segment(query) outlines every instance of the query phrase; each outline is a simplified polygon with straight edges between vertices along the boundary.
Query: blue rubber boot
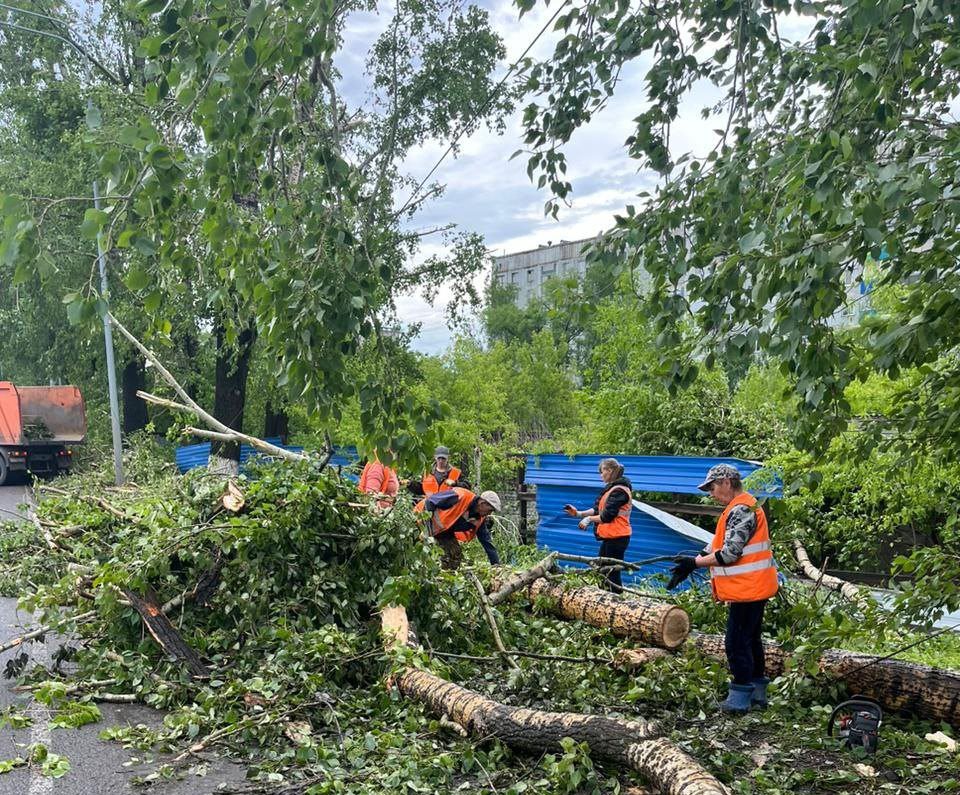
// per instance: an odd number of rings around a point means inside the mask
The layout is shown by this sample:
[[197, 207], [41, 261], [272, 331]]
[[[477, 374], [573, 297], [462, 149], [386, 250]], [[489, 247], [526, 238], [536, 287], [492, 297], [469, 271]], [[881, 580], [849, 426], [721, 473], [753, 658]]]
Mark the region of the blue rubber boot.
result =
[[729, 689], [727, 698], [719, 704], [720, 709], [723, 713], [731, 715], [744, 715], [749, 711], [754, 688], [752, 684], [742, 685], [731, 683]]
[[766, 677], [762, 677], [751, 680], [753, 690], [751, 698], [751, 708], [759, 710], [764, 710], [768, 707], [767, 693], [767, 689], [770, 679]]

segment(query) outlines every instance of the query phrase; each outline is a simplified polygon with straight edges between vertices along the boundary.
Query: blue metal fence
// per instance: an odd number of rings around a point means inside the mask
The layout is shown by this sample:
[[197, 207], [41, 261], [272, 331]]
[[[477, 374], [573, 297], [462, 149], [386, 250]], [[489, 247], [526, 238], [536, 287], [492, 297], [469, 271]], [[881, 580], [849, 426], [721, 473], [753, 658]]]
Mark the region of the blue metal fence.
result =
[[[598, 464], [605, 456], [596, 455], [569, 457], [562, 455], [527, 456], [526, 482], [537, 486], [536, 506], [539, 518], [536, 540], [539, 546], [567, 554], [594, 556], [598, 554], [599, 543], [590, 531], [579, 530], [577, 520], [563, 513], [563, 504], [571, 503], [581, 510], [591, 507], [603, 486], [598, 473]], [[622, 465], [635, 490], [647, 492], [703, 495], [696, 489], [710, 467], [718, 463], [733, 463], [746, 478], [748, 489], [758, 497], [782, 496], [782, 488], [777, 477], [769, 472], [760, 472], [761, 464], [740, 459], [672, 456], [619, 456], [618, 460]], [[632, 535], [625, 559], [632, 562], [657, 556], [699, 552], [709, 534], [692, 526], [686, 533], [673, 529], [657, 519], [635, 508], [631, 516]], [[668, 572], [673, 564], [666, 562], [646, 565], [639, 572], [624, 577], [624, 581], [637, 581]]]

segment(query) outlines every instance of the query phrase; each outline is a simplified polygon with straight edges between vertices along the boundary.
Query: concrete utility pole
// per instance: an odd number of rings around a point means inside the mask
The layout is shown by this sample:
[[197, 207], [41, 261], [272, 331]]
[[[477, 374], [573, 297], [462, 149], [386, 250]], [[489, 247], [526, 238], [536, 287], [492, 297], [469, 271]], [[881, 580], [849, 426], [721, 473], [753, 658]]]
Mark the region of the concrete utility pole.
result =
[[[124, 481], [122, 457], [122, 441], [120, 423], [117, 382], [111, 319], [109, 313], [109, 292], [105, 256], [103, 249], [101, 235], [97, 233], [98, 264], [101, 284], [101, 297], [106, 306], [102, 318], [104, 333], [109, 395], [114, 462], [116, 485], [122, 485]], [[95, 209], [100, 210], [100, 200], [97, 181], [92, 182]]]
[[[109, 295], [105, 256], [101, 236], [98, 232], [97, 239], [98, 263], [101, 285], [101, 298], [106, 306], [102, 318], [104, 330], [114, 461], [116, 485], [122, 485], [124, 481], [122, 458], [122, 440], [120, 426], [119, 407], [112, 327], [109, 314]], [[66, 30], [65, 35], [29, 28], [0, 19], [0, 25], [36, 35], [61, 41], [69, 45], [112, 80], [119, 83], [119, 79], [97, 59], [80, 46]], [[63, 26], [61, 21], [49, 15], [0, 3], [0, 9], [48, 21], [58, 26]], [[97, 181], [93, 181], [94, 207], [100, 210], [100, 200]], [[88, 111], [93, 109], [93, 103], [88, 98], [87, 105]]]

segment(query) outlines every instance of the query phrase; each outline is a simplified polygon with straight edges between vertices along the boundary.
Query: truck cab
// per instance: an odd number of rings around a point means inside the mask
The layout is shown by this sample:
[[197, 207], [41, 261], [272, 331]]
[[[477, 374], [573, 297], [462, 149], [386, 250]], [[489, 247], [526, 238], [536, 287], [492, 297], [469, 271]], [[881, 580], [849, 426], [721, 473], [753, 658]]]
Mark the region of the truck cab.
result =
[[87, 432], [84, 401], [79, 389], [74, 386], [16, 386], [10, 381], [0, 381], [0, 485], [4, 484], [11, 472], [28, 471], [38, 475], [53, 475], [70, 470], [73, 454], [72, 446], [83, 442]]

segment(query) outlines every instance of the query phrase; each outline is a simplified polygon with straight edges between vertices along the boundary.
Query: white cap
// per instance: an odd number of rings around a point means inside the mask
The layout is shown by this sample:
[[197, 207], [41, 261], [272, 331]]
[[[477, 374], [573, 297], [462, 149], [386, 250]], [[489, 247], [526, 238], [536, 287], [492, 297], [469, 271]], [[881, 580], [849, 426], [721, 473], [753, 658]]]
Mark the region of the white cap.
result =
[[479, 495], [480, 499], [484, 500], [493, 507], [495, 511], [500, 511], [502, 507], [501, 499], [496, 492], [488, 490], [483, 492]]

